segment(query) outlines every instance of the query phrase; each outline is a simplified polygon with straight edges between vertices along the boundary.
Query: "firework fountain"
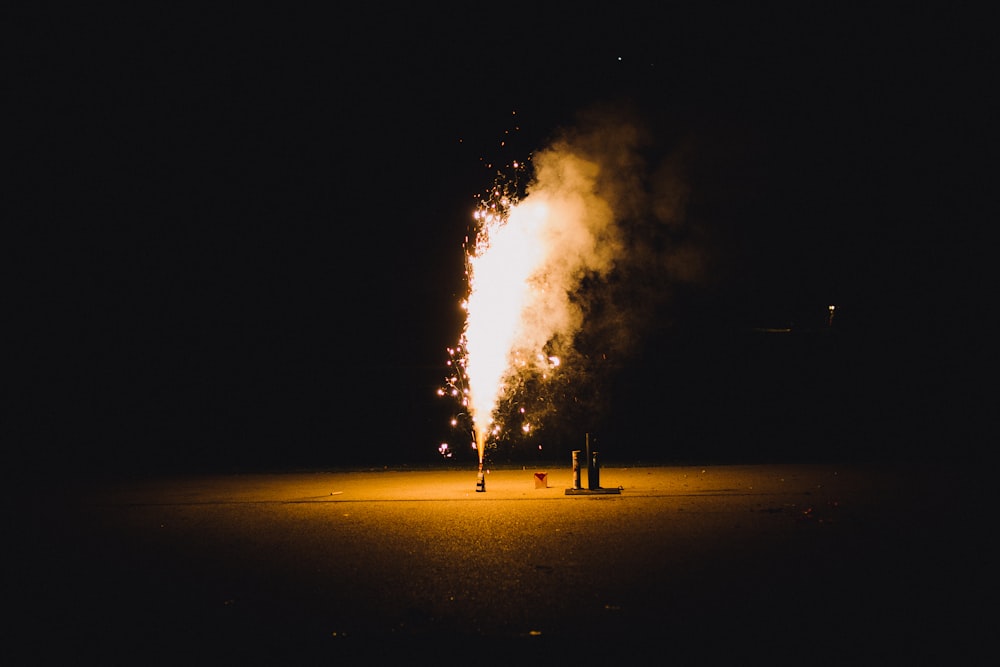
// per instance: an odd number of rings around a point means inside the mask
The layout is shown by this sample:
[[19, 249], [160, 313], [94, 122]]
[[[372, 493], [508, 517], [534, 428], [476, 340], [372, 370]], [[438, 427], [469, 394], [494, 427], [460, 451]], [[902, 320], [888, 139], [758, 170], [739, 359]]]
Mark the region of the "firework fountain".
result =
[[[484, 459], [489, 441], [501, 436], [505, 427], [496, 410], [527, 375], [544, 381], [557, 372], [583, 321], [582, 305], [573, 296], [584, 276], [599, 275], [610, 269], [620, 248], [610, 204], [596, 192], [600, 165], [564, 144], [558, 144], [530, 158], [534, 171], [530, 176], [525, 162], [512, 162], [485, 197], [481, 197], [474, 215], [474, 231], [466, 243], [466, 273], [469, 291], [464, 304], [466, 321], [459, 345], [451, 350], [450, 394], [460, 401], [468, 416], [479, 463], [477, 491], [485, 491]], [[531, 430], [530, 415], [523, 411], [522, 432]]]

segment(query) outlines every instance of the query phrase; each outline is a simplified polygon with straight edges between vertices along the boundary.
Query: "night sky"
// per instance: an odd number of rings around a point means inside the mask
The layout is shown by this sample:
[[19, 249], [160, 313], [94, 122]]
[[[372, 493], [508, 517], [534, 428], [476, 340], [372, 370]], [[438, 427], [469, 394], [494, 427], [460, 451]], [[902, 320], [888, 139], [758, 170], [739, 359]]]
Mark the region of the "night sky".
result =
[[462, 326], [464, 243], [477, 197], [494, 182], [496, 167], [538, 151], [593, 110], [646, 128], [645, 160], [673, 165], [686, 194], [680, 229], [664, 241], [695, 249], [698, 277], [652, 274], [642, 288], [657, 304], [643, 314], [639, 343], [600, 387], [602, 414], [552, 434], [544, 454], [561, 458], [593, 430], [610, 460], [910, 459], [978, 452], [983, 358], [967, 354], [983, 336], [986, 235], [977, 202], [985, 195], [987, 99], [985, 20], [932, 9], [891, 12], [806, 9], [804, 5], [674, 10], [665, 5], [639, 12], [613, 2], [593, 10], [523, 10], [505, 3], [445, 14], [425, 8], [304, 11], [241, 8], [232, 12], [100, 14], [88, 10], [22, 17], [9, 87], [14, 197], [10, 317], [16, 331], [12, 441], [16, 465], [92, 471], [238, 470], [436, 463], [438, 442], [459, 440], [446, 424], [455, 407], [434, 395]]

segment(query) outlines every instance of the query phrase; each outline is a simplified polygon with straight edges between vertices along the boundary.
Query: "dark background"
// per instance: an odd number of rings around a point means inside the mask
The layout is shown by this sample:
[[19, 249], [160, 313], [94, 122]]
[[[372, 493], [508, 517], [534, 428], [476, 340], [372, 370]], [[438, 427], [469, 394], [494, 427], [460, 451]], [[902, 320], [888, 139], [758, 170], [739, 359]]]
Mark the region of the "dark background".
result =
[[[669, 295], [646, 324], [640, 348], [602, 384], [604, 414], [547, 435], [545, 455], [561, 459], [591, 431], [608, 460], [769, 460], [970, 458], [982, 450], [988, 302], [978, 295], [986, 279], [985, 195], [989, 80], [983, 73], [988, 35], [981, 17], [933, 7], [902, 11], [817, 9], [789, 5], [631, 9], [619, 4], [527, 10], [512, 4], [444, 12], [418, 7], [316, 11], [241, 8], [233, 12], [17, 13], [9, 79], [10, 253], [13, 390], [8, 446], [16, 468], [55, 467], [72, 473], [390, 465], [440, 462], [438, 443], [457, 439], [446, 423], [455, 408], [435, 396], [462, 324], [464, 242], [477, 196], [494, 181], [493, 165], [537, 151], [594, 104], [628, 107], [645, 119], [661, 157], [683, 148], [689, 220], [711, 257], [707, 279], [662, 287]], [[837, 305], [833, 327], [826, 324], [828, 304]]]

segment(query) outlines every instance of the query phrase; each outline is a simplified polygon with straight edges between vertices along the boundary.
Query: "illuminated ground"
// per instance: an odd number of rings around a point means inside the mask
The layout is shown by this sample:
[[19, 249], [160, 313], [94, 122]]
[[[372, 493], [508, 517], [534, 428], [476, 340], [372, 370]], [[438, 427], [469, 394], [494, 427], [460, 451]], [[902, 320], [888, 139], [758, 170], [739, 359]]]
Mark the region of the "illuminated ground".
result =
[[[26, 634], [41, 654], [69, 645], [81, 656], [147, 656], [180, 651], [217, 651], [228, 657], [264, 655], [263, 650], [302, 651], [321, 656], [382, 651], [392, 646], [480, 647], [488, 654], [512, 640], [550, 646], [545, 663], [573, 654], [626, 658], [651, 645], [676, 655], [834, 658], [855, 664], [946, 649], [951, 662], [974, 648], [977, 622], [968, 598], [980, 583], [971, 580], [981, 539], [962, 533], [964, 506], [955, 496], [956, 477], [939, 471], [901, 471], [861, 466], [604, 467], [599, 483], [622, 489], [619, 495], [569, 496], [570, 467], [546, 467], [548, 488], [535, 488], [535, 468], [491, 470], [484, 493], [475, 493], [475, 470], [329, 472], [181, 477], [124, 482], [60, 491], [41, 489], [27, 504], [31, 527], [21, 533], [25, 566], [10, 584], [25, 601]], [[457, 662], [490, 662], [490, 657], [459, 653]]]

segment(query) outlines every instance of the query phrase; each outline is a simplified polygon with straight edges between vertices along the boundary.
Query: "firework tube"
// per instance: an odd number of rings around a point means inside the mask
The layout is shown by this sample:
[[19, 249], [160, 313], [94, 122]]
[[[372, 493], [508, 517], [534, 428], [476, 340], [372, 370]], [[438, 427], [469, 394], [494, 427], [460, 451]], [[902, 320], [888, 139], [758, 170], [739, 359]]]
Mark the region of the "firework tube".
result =
[[573, 488], [578, 490], [582, 488], [581, 483], [580, 463], [579, 460], [581, 450], [572, 450], [572, 464], [573, 484]]

